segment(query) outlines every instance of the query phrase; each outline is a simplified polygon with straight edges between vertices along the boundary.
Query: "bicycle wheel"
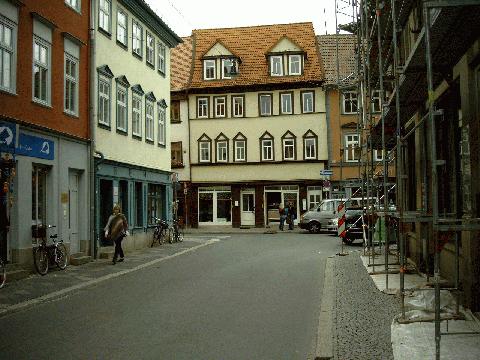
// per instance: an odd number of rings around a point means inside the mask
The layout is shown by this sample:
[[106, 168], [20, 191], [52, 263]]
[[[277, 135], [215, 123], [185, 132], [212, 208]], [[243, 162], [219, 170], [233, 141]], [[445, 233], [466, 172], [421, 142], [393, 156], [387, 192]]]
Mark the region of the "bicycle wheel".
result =
[[157, 240], [158, 240], [158, 241], [160, 245], [160, 241], [159, 232], [158, 228], [155, 228], [153, 235], [153, 240], [151, 244], [151, 247], [153, 247], [153, 246]]
[[42, 246], [41, 246], [34, 248], [34, 261], [35, 267], [38, 273], [43, 276], [47, 274], [49, 266], [48, 252], [46, 247]]
[[1, 288], [5, 285], [6, 281], [6, 266], [2, 259], [0, 259], [0, 288]]
[[55, 261], [58, 267], [62, 270], [63, 270], [67, 267], [68, 257], [67, 250], [66, 246], [62, 243], [61, 243], [57, 245], [56, 254], [56, 261]]
[[169, 228], [168, 233], [168, 242], [171, 244], [175, 241], [174, 234], [175, 236], [173, 228]]
[[158, 240], [160, 245], [164, 244], [167, 240], [167, 230], [166, 228], [162, 228], [159, 232], [159, 240]]
[[177, 237], [177, 241], [179, 242], [183, 242], [184, 240], [184, 233], [183, 228], [178, 228]]

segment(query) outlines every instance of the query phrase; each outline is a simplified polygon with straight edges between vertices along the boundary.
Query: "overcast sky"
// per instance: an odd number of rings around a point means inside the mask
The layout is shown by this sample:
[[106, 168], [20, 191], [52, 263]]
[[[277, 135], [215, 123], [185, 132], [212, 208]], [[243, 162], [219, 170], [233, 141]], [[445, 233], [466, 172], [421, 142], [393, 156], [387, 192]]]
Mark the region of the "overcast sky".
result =
[[[287, 2], [268, 0], [246, 0], [236, 1], [214, 0], [146, 0], [157, 13], [178, 36], [189, 36], [193, 29], [203, 29], [227, 27], [232, 27], [300, 22], [312, 21], [317, 35], [328, 33], [335, 34], [335, 0], [295, 0], [291, 3]], [[340, 11], [349, 14], [353, 12], [348, 2], [352, 0], [337, 0]], [[346, 23], [351, 21], [351, 16], [339, 15], [339, 23]]]

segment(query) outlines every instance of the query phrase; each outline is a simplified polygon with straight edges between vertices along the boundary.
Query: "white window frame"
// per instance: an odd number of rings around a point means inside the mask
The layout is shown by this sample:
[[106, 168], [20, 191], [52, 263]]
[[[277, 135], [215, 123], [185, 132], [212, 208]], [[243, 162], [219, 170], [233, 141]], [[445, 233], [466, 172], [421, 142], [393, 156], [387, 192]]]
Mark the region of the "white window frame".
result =
[[[246, 161], [246, 140], [242, 139], [236, 139], [238, 140], [234, 140], [234, 147], [235, 157], [235, 161]], [[238, 155], [241, 155], [243, 155], [241, 157]], [[242, 144], [240, 147], [239, 144]], [[239, 153], [239, 149], [240, 150], [240, 154]]]
[[375, 148], [374, 153], [374, 161], [381, 162], [379, 161], [383, 161], [383, 157], [384, 151], [382, 150], [376, 150]]
[[[219, 117], [218, 118], [222, 117], [226, 117], [227, 100], [226, 97], [214, 97], [215, 113], [215, 117]], [[222, 103], [223, 101], [223, 105]]]
[[[128, 89], [124, 86], [118, 83], [117, 82], [116, 101], [116, 129], [124, 132], [127, 132], [128, 120]], [[124, 102], [120, 101], [119, 93], [123, 93], [125, 98]], [[124, 119], [120, 119], [120, 113], [122, 113], [118, 109], [123, 108]]]
[[236, 61], [230, 58], [226, 58], [228, 59], [221, 59], [222, 79], [231, 79], [231, 76], [226, 75], [225, 70], [225, 64], [226, 62], [230, 62], [232, 67], [235, 62]]
[[155, 112], [154, 103], [153, 101], [146, 98], [145, 103], [145, 139], [149, 141], [154, 141], [154, 116]]
[[[7, 19], [0, 16], [0, 74], [4, 74], [0, 79], [0, 89], [12, 93], [16, 93], [16, 70], [17, 48], [16, 44], [17, 32], [17, 25]], [[3, 70], [5, 69], [4, 64], [5, 53], [10, 55], [10, 60], [9, 69], [7, 73]], [[5, 32], [5, 28], [10, 29], [10, 42], [11, 43], [7, 44], [4, 39]], [[8, 81], [9, 83], [7, 87], [4, 81], [8, 72]]]
[[144, 56], [143, 55], [143, 44], [142, 46], [143, 38], [143, 28], [141, 24], [139, 22], [134, 19], [132, 19], [132, 52], [140, 57]]
[[[216, 79], [216, 60], [214, 59], [207, 59], [203, 61], [204, 69], [204, 80], [212, 80]], [[207, 77], [207, 74], [209, 69], [213, 69], [213, 76], [211, 77]]]
[[[108, 33], [110, 33], [111, 25], [111, 19], [112, 1], [110, 0], [99, 0], [99, 28], [102, 29]], [[109, 22], [106, 25], [105, 22]]]
[[380, 113], [381, 111], [381, 97], [380, 90], [374, 90], [372, 91], [371, 102], [371, 112], [374, 113]]
[[[346, 162], [353, 162], [358, 161], [358, 160], [355, 155], [355, 151], [359, 146], [359, 138], [358, 134], [345, 134], [345, 154], [344, 158]], [[351, 158], [349, 155], [351, 151]]]
[[[282, 76], [284, 75], [283, 62], [283, 56], [281, 55], [272, 55], [274, 56], [270, 56], [270, 75], [273, 76]], [[276, 60], [280, 60], [277, 63]]]
[[[262, 150], [261, 157], [262, 161], [272, 161], [273, 159], [273, 139], [269, 138], [267, 139], [262, 139], [261, 141], [262, 147], [261, 145]], [[271, 155], [268, 157], [264, 155], [266, 155]]]
[[[99, 75], [98, 80], [98, 100], [97, 111], [98, 123], [102, 125], [110, 127], [111, 121], [111, 80], [103, 75]], [[100, 90], [102, 85], [107, 88], [108, 92], [101, 92]], [[107, 119], [104, 118], [105, 112], [103, 111], [106, 107], [107, 111]]]
[[[40, 38], [34, 35], [33, 52], [33, 59], [32, 82], [32, 93], [33, 101], [49, 106], [50, 106], [51, 100], [51, 45], [47, 42]], [[35, 97], [35, 67], [46, 69], [45, 88], [45, 99]], [[39, 52], [41, 47], [42, 48], [46, 49], [46, 63], [44, 63], [39, 59], [35, 59], [35, 47], [37, 44], [39, 47]]]
[[[281, 114], [293, 114], [293, 94], [291, 93], [281, 93], [280, 96], [280, 106]], [[284, 103], [284, 98], [287, 99], [289, 98], [289, 102], [288, 100], [287, 103]], [[286, 108], [290, 107], [289, 108], [289, 109]]]
[[158, 144], [165, 146], [166, 144], [166, 109], [162, 106], [159, 104], [157, 105], [158, 109]]
[[[141, 128], [142, 120], [142, 96], [132, 92], [132, 135], [140, 137], [142, 137], [142, 126]], [[137, 101], [138, 103], [138, 107], [134, 106]]]
[[[117, 11], [117, 41], [124, 45], [126, 47], [128, 47], [128, 16], [126, 12], [122, 9], [118, 8]], [[119, 20], [120, 15], [125, 17], [124, 18], [125, 20], [123, 25]]]
[[[259, 97], [260, 112], [260, 116], [271, 116], [272, 114], [272, 95], [270, 94], [260, 94]], [[268, 112], [264, 112], [262, 101], [263, 98], [268, 98], [269, 100], [269, 107]]]
[[[79, 68], [79, 60], [67, 53], [65, 53], [64, 58], [64, 111], [69, 114], [74, 115], [78, 115], [78, 90]], [[73, 84], [74, 95], [73, 98], [73, 102], [68, 102], [67, 93], [70, 84]], [[67, 74], [67, 62], [75, 64], [75, 74]], [[73, 109], [70, 108], [70, 106], [73, 105]], [[68, 107], [67, 102], [69, 105]]]
[[[199, 144], [199, 161], [202, 162], [210, 162], [211, 160], [211, 142], [207, 141], [200, 141]], [[204, 158], [202, 157], [204, 154], [208, 155]], [[204, 150], [205, 152], [205, 153], [203, 152]]]
[[[301, 75], [302, 73], [302, 58], [300, 54], [292, 54], [290, 55], [289, 56], [289, 75]], [[293, 70], [292, 64], [296, 63], [298, 63], [298, 72], [293, 71]], [[299, 60], [294, 62], [293, 59], [297, 59]]]
[[81, 12], [81, 0], [65, 0], [65, 4], [74, 10], [78, 12]]
[[156, 43], [155, 39], [153, 35], [147, 31], [146, 34], [146, 62], [154, 67], [155, 67], [155, 43]]
[[219, 162], [228, 162], [228, 141], [226, 140], [221, 140], [216, 142], [216, 161]]
[[158, 71], [163, 75], [165, 75], [166, 61], [166, 46], [160, 42], [158, 42]]
[[[343, 98], [342, 105], [343, 103], [343, 107], [342, 109], [344, 114], [357, 114], [358, 108], [358, 97], [356, 92], [354, 91], [345, 91], [347, 92], [343, 92], [342, 96]], [[347, 112], [347, 104], [349, 104], [349, 109]], [[355, 105], [355, 111], [353, 108]]]
[[[197, 99], [197, 118], [208, 118], [209, 116], [209, 98], [205, 97], [200, 97], [198, 98]], [[202, 104], [204, 100], [205, 102], [206, 103]]]
[[[314, 111], [314, 92], [312, 91], [308, 91], [306, 92], [302, 92], [302, 113], [313, 113]], [[310, 96], [310, 100], [307, 99], [307, 96]], [[310, 106], [307, 105], [310, 104]]]
[[[312, 137], [308, 137], [304, 138], [304, 150], [305, 158], [306, 160], [315, 159], [317, 158], [316, 143], [316, 138]], [[313, 154], [310, 153], [314, 152], [313, 153]], [[312, 150], [313, 147], [313, 152]]]
[[[235, 117], [243, 117], [244, 115], [244, 97], [242, 96], [232, 96], [232, 108], [233, 112], [232, 116]], [[239, 105], [238, 100], [240, 100], [240, 104]], [[241, 112], [239, 111], [241, 108]]]
[[[283, 160], [295, 160], [295, 150], [296, 152], [295, 145], [295, 138], [284, 138], [283, 140], [282, 138], [283, 156]], [[287, 156], [287, 150], [291, 150], [291, 156]]]

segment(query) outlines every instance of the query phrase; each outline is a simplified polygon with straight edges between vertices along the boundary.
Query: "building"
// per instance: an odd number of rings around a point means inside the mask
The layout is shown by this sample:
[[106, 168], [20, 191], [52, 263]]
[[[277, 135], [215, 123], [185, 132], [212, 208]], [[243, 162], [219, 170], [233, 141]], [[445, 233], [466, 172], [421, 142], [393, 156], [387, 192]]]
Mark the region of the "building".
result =
[[[190, 164], [186, 178], [191, 183], [185, 183], [187, 222], [192, 226], [214, 225], [263, 227], [279, 220], [278, 207], [280, 203], [292, 202], [298, 211], [297, 215], [318, 203], [324, 196], [320, 172], [328, 163], [325, 99], [322, 88], [323, 72], [312, 23], [289, 24], [202, 30], [193, 31], [191, 39], [192, 54], [189, 61], [186, 56], [180, 56], [185, 62], [181, 88], [172, 93], [172, 98], [180, 98], [180, 127], [188, 120], [188, 156]], [[172, 125], [172, 131], [176, 132], [177, 125]], [[186, 75], [189, 68], [188, 85]]]
[[92, 136], [95, 144], [96, 230], [98, 246], [111, 245], [104, 237], [103, 229], [115, 203], [120, 205], [129, 222], [131, 235], [127, 239], [125, 244], [126, 250], [148, 246], [152, 239], [147, 230], [156, 223], [156, 218], [169, 218], [172, 210], [172, 191], [170, 165], [170, 123], [168, 107], [170, 103], [170, 49], [182, 41], [155, 13], [143, 0], [100, 0], [91, 2], [94, 14], [92, 23], [95, 33], [91, 66], [93, 90]]
[[[88, 194], [91, 190], [89, 183], [88, 70], [88, 40], [89, 2], [72, 0], [18, 1], [0, 0], [0, 65], [0, 107], [2, 166], [2, 212], [7, 210], [11, 225], [7, 245], [3, 252], [10, 262], [25, 265], [32, 264], [32, 246], [37, 240], [32, 238], [32, 226], [49, 224], [58, 226], [52, 231], [57, 232], [69, 248], [71, 254], [90, 252], [89, 231], [90, 227]], [[7, 156], [11, 161], [11, 167], [5, 166]]]

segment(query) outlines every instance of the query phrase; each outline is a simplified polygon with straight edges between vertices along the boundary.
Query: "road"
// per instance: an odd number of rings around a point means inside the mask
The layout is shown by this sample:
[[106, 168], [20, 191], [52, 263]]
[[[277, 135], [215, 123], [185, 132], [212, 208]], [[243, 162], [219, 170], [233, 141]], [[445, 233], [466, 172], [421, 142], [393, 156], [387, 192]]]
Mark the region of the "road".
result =
[[277, 234], [259, 234], [219, 236], [219, 241], [212, 244], [153, 265], [88, 287], [59, 299], [0, 318], [0, 359], [256, 359], [311, 359], [315, 349], [325, 262], [327, 257], [339, 251], [338, 237], [286, 232]]

